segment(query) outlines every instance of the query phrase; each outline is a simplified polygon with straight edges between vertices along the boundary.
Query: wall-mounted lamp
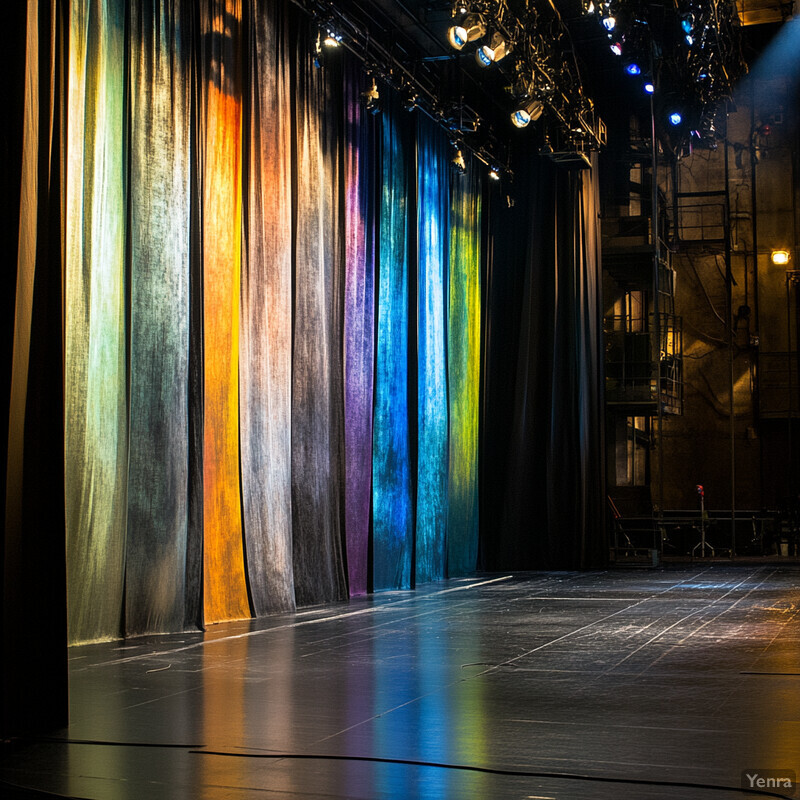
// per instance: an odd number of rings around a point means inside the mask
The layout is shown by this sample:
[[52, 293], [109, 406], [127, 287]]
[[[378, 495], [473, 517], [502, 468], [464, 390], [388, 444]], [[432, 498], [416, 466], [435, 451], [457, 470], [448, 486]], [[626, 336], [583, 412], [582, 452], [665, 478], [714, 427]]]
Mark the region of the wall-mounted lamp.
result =
[[779, 249], [777, 250], [773, 250], [771, 254], [771, 260], [774, 265], [779, 266], [784, 266], [788, 264], [790, 259], [790, 254], [789, 250]]

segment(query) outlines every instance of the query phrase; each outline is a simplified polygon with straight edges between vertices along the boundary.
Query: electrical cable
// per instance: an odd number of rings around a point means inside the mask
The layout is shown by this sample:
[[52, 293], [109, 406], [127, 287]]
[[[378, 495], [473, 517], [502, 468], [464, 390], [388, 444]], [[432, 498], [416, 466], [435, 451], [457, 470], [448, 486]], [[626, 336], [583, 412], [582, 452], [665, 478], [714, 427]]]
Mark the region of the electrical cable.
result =
[[414, 766], [473, 772], [510, 777], [522, 777], [607, 783], [626, 785], [670, 787], [685, 789], [699, 789], [741, 793], [764, 797], [774, 797], [783, 800], [793, 800], [790, 795], [759, 789], [693, 782], [678, 782], [588, 775], [584, 774], [501, 769], [471, 765], [424, 761], [411, 759], [399, 759], [365, 756], [282, 753], [234, 753], [222, 751], [189, 751], [193, 754], [240, 758], [350, 761]]
[[[372, 756], [302, 753], [240, 753], [197, 749], [197, 747], [178, 744], [137, 743], [128, 742], [80, 740], [40, 737], [30, 737], [20, 741], [118, 747], [145, 747], [183, 749], [189, 754], [252, 759], [341, 761], [391, 764], [460, 771], [509, 777], [522, 777], [557, 780], [565, 780], [639, 786], [650, 786], [681, 789], [697, 789], [746, 794], [761, 797], [773, 797], [782, 800], [793, 800], [792, 796], [763, 789], [704, 783], [640, 779], [575, 773], [504, 769], [465, 764]], [[5, 785], [20, 789], [28, 788], [0, 779], [0, 786]], [[49, 796], [78, 800], [69, 796], [44, 792]]]

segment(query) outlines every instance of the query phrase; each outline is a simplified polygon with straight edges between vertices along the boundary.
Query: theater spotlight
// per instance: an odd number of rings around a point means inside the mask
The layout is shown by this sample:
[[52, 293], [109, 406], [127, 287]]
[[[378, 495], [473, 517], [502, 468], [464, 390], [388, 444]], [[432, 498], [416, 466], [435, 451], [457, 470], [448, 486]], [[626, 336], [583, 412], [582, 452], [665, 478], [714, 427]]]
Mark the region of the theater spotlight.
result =
[[614, 16], [609, 15], [602, 19], [602, 23], [606, 30], [610, 32], [616, 27], [616, 20]]
[[365, 108], [368, 112], [374, 115], [380, 113], [381, 109], [380, 96], [377, 85], [376, 79], [372, 78], [371, 86], [365, 91], [361, 95], [364, 102]]
[[646, 94], [653, 94], [655, 89], [654, 84], [652, 80], [646, 79], [643, 88]]
[[674, 111], [669, 114], [669, 122], [674, 126], [679, 125], [682, 121], [682, 116], [678, 111]]
[[329, 29], [326, 33], [326, 35], [322, 43], [326, 47], [330, 48], [334, 48], [339, 47], [342, 39], [342, 36], [334, 31]]
[[514, 126], [518, 128], [524, 128], [531, 122], [537, 121], [542, 115], [544, 108], [543, 103], [537, 99], [530, 99], [515, 109], [511, 115], [511, 120]]
[[478, 14], [467, 14], [461, 22], [450, 27], [448, 31], [448, 40], [451, 46], [457, 50], [461, 50], [469, 42], [475, 41], [485, 35], [486, 31], [486, 25], [482, 16]]
[[636, 76], [641, 74], [641, 69], [637, 64], [632, 62], [632, 63], [627, 64], [626, 68], [626, 72], [632, 76]]
[[476, 52], [476, 61], [480, 66], [487, 67], [493, 63], [498, 62], [511, 52], [512, 47], [498, 31], [492, 34], [488, 44], [479, 46]]
[[501, 179], [501, 169], [496, 166], [491, 166], [489, 170], [489, 177], [491, 180], [498, 181]]
[[618, 42], [613, 42], [610, 46], [611, 51], [617, 56], [621, 56], [623, 51], [622, 43], [617, 41]]

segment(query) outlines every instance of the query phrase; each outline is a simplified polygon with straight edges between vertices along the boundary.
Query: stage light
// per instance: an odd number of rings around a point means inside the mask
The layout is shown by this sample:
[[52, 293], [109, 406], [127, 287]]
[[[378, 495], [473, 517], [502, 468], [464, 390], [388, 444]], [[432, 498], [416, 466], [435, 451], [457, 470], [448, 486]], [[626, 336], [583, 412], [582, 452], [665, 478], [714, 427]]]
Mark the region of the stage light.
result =
[[543, 103], [539, 100], [535, 99], [531, 99], [516, 109], [511, 115], [511, 120], [514, 126], [518, 128], [524, 128], [531, 122], [537, 121], [542, 115], [544, 108]]
[[611, 51], [617, 56], [621, 56], [623, 51], [621, 42], [614, 42], [610, 47]]
[[499, 181], [501, 178], [501, 169], [496, 166], [491, 166], [489, 172], [489, 178], [492, 180]]
[[451, 164], [455, 172], [459, 174], [464, 174], [466, 171], [466, 163], [461, 149], [457, 146], [455, 146], [455, 151], [451, 160]]
[[790, 252], [787, 250], [780, 249], [782, 250], [773, 250], [771, 254], [771, 260], [774, 265], [779, 266], [784, 266], [788, 264], [790, 259]]
[[675, 126], [679, 125], [682, 121], [682, 116], [678, 111], [674, 111], [669, 114], [669, 120], [672, 125]]
[[375, 78], [373, 78], [370, 88], [369, 88], [361, 94], [367, 111], [372, 114], [378, 114], [381, 110], [380, 96]]
[[476, 51], [476, 60], [480, 66], [488, 67], [493, 63], [498, 62], [511, 52], [512, 47], [499, 32], [494, 32], [491, 37], [489, 44], [478, 47]]
[[694, 28], [694, 14], [691, 12], [686, 12], [681, 15], [681, 27], [684, 33], [688, 35], [691, 34]]
[[481, 15], [477, 14], [468, 14], [461, 23], [451, 26], [448, 31], [448, 40], [450, 44], [454, 49], [461, 50], [469, 42], [475, 41], [485, 35], [486, 31], [486, 25]]
[[626, 70], [628, 74], [635, 76], [641, 74], [641, 68], [635, 63], [631, 63], [626, 66]]
[[645, 93], [649, 94], [653, 94], [655, 89], [653, 82], [649, 80], [646, 80], [643, 86]]
[[322, 43], [326, 47], [330, 48], [334, 48], [339, 47], [342, 39], [342, 36], [334, 31], [328, 30], [326, 34], [325, 38]]
[[616, 24], [616, 20], [614, 16], [608, 16], [603, 18], [602, 23], [606, 30], [610, 32], [615, 29]]

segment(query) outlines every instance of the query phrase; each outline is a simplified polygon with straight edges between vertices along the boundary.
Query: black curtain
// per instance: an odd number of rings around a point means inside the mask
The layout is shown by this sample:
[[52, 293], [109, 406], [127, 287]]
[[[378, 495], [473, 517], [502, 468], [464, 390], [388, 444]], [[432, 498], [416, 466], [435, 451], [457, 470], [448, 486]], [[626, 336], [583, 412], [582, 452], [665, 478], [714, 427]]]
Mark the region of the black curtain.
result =
[[9, 421], [3, 463], [2, 632], [2, 714], [0, 735], [8, 737], [60, 727], [67, 722], [66, 591], [63, 451], [62, 280], [63, 234], [61, 207], [64, 144], [65, 20], [62, 5], [42, 1], [37, 4], [15, 4], [8, 10], [5, 29], [11, 51], [5, 83], [7, 118], [2, 135], [4, 213], [1, 246], [7, 259], [3, 282], [4, 363], [12, 367], [3, 373], [2, 418]]
[[482, 429], [481, 562], [486, 570], [569, 569], [601, 566], [605, 560], [603, 513], [603, 446], [602, 339], [595, 169], [569, 169], [533, 156], [517, 169], [515, 189], [511, 193], [499, 192], [490, 198], [492, 246], [487, 270], [485, 295], [486, 315], [483, 425]]

